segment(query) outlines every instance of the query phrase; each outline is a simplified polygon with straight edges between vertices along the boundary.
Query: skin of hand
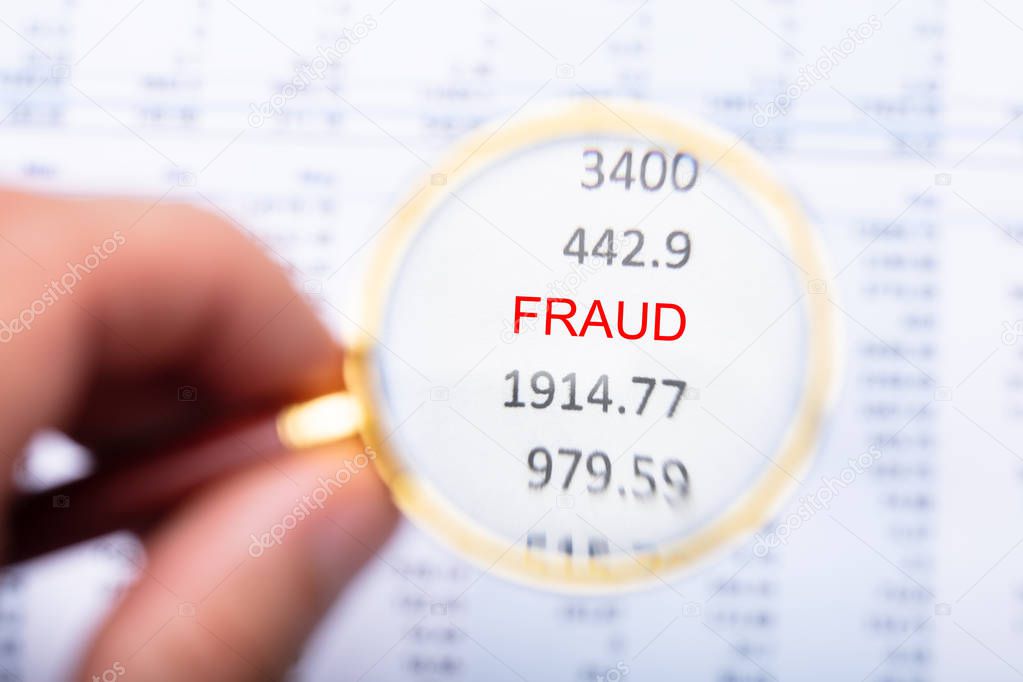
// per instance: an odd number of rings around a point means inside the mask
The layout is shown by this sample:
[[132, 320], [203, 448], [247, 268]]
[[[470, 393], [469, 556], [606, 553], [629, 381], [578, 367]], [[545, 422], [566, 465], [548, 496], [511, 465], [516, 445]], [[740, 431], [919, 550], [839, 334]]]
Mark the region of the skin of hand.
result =
[[[11, 501], [13, 471], [30, 436], [42, 429], [58, 429], [88, 447], [110, 454], [95, 463], [98, 472], [131, 458], [133, 453], [222, 418], [308, 398], [342, 387], [339, 348], [282, 271], [251, 238], [213, 214], [169, 201], [48, 197], [0, 189], [0, 369], [5, 383], [0, 395], [0, 510]], [[372, 466], [363, 468], [340, 486], [328, 482], [363, 449], [355, 440], [339, 446], [279, 457], [213, 483], [176, 508], [145, 535], [146, 556], [133, 583], [98, 630], [77, 673], [79, 680], [278, 680], [296, 660], [306, 638], [340, 592], [386, 540], [398, 516]], [[274, 541], [253, 548], [273, 528]]]

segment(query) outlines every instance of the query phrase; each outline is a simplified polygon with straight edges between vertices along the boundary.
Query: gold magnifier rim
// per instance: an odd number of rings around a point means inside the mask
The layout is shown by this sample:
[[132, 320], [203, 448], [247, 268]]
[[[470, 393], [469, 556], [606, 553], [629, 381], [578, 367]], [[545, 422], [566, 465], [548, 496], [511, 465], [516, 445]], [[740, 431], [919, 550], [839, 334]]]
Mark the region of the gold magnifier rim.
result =
[[[482, 128], [459, 143], [422, 188], [400, 208], [381, 233], [379, 245], [371, 261], [364, 292], [364, 322], [352, 340], [345, 362], [346, 384], [362, 405], [363, 440], [376, 451], [375, 465], [403, 513], [488, 571], [548, 589], [591, 591], [648, 583], [672, 575], [765, 526], [796, 483], [791, 479], [807, 471], [830, 397], [836, 370], [834, 320], [825, 295], [811, 293], [813, 280], [827, 281], [823, 260], [814, 233], [796, 201], [772, 175], [765, 162], [739, 139], [703, 123], [661, 113], [645, 103], [619, 100], [596, 101], [589, 98], [553, 105], [538, 114], [520, 114], [513, 120]], [[762, 211], [790, 248], [790, 257], [799, 267], [809, 294], [803, 296], [808, 325], [806, 371], [802, 396], [774, 461], [748, 490], [716, 518], [692, 534], [655, 551], [581, 559], [527, 549], [520, 540], [511, 543], [483, 527], [405, 467], [393, 451], [375, 406], [382, 403], [373, 362], [389, 294], [408, 244], [450, 192], [496, 162], [526, 148], [561, 139], [588, 135], [640, 137], [689, 153], [731, 179]]]

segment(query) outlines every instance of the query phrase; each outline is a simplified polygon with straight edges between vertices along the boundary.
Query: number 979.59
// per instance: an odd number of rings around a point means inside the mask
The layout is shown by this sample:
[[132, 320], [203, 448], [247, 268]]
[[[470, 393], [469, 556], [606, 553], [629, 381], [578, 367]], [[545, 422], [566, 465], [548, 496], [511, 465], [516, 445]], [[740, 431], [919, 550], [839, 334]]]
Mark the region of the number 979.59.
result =
[[[582, 450], [573, 448], [560, 448], [556, 450], [557, 462], [549, 449], [539, 446], [531, 450], [527, 459], [527, 466], [536, 476], [529, 483], [530, 489], [542, 489], [554, 484], [564, 491], [569, 490], [582, 462], [588, 480], [585, 490], [592, 494], [618, 494], [622, 499], [653, 500], [659, 493], [672, 505], [679, 503], [689, 495], [690, 482], [688, 470], [680, 460], [668, 459], [659, 465], [651, 455], [634, 454], [632, 458], [632, 472], [623, 476], [612, 476], [613, 462], [605, 452], [595, 450], [584, 457]], [[612, 485], [612, 479], [620, 481], [616, 487]]]

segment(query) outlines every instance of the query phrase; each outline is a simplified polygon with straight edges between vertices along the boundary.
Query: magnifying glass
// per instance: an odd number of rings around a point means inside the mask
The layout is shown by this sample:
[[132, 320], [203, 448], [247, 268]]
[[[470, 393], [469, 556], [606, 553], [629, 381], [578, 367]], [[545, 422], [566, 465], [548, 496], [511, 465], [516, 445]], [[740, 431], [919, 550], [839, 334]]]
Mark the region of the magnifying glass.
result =
[[[660, 114], [638, 103], [582, 100], [515, 117], [470, 136], [402, 207], [380, 235], [344, 370], [349, 389], [144, 457], [120, 472], [29, 495], [13, 506], [16, 532], [4, 557], [12, 562], [118, 528], [132, 527], [205, 483], [259, 457], [361, 434], [367, 447], [353, 464], [363, 468], [373, 460], [405, 514], [484, 569], [547, 588], [597, 590], [672, 578], [751, 534], [766, 523], [806, 472], [833, 380], [835, 344], [822, 260], [812, 232], [796, 203], [745, 144], [703, 125]], [[55, 514], [56, 499], [72, 500], [91, 514]]]
[[767, 521], [807, 469], [832, 380], [834, 342], [821, 257], [812, 233], [796, 203], [743, 143], [703, 125], [666, 116], [635, 103], [587, 100], [568, 103], [482, 130], [458, 146], [425, 188], [408, 200], [381, 235], [365, 291], [363, 319], [349, 350], [346, 372], [367, 443], [400, 508], [417, 523], [490, 571], [548, 587], [591, 588], [663, 579], [744, 538]]

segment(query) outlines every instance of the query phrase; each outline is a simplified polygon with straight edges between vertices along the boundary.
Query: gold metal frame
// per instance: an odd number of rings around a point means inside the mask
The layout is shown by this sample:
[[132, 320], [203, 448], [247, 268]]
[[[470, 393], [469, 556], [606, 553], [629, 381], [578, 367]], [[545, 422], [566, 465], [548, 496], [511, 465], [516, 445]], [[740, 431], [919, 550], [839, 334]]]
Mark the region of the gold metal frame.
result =
[[525, 147], [567, 137], [590, 135], [639, 135], [688, 152], [730, 178], [749, 195], [790, 247], [792, 258], [805, 272], [808, 287], [813, 279], [825, 280], [823, 263], [813, 233], [796, 202], [773, 177], [760, 157], [734, 137], [702, 124], [670, 117], [636, 102], [582, 100], [566, 103], [549, 111], [480, 130], [455, 147], [453, 154], [437, 170], [447, 181], [443, 184], [430, 183], [410, 199], [387, 226], [368, 273], [364, 330], [353, 340], [346, 359], [346, 382], [362, 406], [363, 438], [378, 453], [375, 461], [397, 504], [407, 515], [489, 571], [548, 588], [599, 590], [646, 582], [690, 565], [717, 549], [748, 536], [767, 523], [793, 484], [786, 472], [797, 475], [807, 469], [834, 379], [835, 324], [824, 295], [811, 293], [805, 297], [809, 337], [806, 378], [801, 399], [774, 463], [753, 486], [721, 515], [690, 536], [658, 551], [638, 555], [608, 556], [581, 561], [549, 552], [532, 551], [497, 536], [457, 509], [429, 484], [405, 470], [390, 448], [374, 407], [381, 399], [371, 359], [392, 284], [413, 235], [450, 192], [493, 163]]

